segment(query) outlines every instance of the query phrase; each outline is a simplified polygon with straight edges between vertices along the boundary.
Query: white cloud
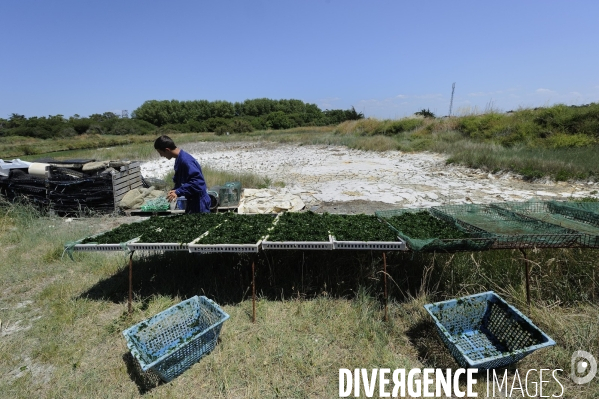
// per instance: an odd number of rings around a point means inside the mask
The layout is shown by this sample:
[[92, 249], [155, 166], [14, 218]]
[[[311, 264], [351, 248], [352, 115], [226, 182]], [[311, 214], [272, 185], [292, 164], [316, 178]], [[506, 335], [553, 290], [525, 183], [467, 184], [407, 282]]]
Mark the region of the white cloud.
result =
[[408, 98], [408, 96], [403, 94], [400, 94], [395, 97], [398, 98], [403, 99]]
[[541, 88], [540, 88], [536, 90], [536, 93], [543, 94], [556, 94], [556, 92], [549, 89]]
[[441, 94], [435, 93], [437, 94], [427, 94], [414, 96], [414, 98], [419, 99], [438, 99], [443, 98], [443, 95]]

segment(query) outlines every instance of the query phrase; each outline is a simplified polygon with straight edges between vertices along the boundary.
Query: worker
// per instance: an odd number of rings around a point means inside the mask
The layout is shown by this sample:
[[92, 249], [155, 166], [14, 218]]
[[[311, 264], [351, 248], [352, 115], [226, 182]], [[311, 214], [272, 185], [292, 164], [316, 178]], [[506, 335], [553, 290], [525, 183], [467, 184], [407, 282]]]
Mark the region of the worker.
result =
[[184, 196], [188, 202], [184, 213], [191, 213], [210, 212], [210, 198], [207, 192], [207, 186], [200, 165], [196, 159], [188, 153], [176, 147], [175, 143], [170, 137], [163, 135], [155, 140], [154, 147], [161, 156], [170, 159], [175, 158], [174, 168], [175, 172], [173, 179], [174, 184], [174, 188], [167, 193], [167, 199], [169, 202], [176, 201], [178, 197]]

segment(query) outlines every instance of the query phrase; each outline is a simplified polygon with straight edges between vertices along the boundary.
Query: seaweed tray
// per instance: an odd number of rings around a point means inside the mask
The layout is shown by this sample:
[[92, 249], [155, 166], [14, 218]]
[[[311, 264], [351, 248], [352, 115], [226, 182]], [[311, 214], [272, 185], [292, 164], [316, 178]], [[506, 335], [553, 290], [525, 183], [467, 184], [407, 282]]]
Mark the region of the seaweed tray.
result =
[[405, 242], [398, 237], [398, 241], [391, 242], [375, 241], [337, 241], [332, 235], [333, 249], [350, 250], [375, 250], [392, 251], [394, 250], [405, 251], [408, 249]]
[[454, 220], [459, 226], [469, 226], [489, 233], [496, 237], [493, 248], [516, 248], [569, 247], [579, 245], [582, 235], [576, 231], [539, 220], [526, 215], [515, 213], [497, 206], [468, 204], [451, 205], [432, 207], [431, 211], [435, 216], [449, 220]]
[[[90, 243], [83, 244], [78, 243], [84, 239], [78, 241], [75, 245], [66, 244], [64, 248], [70, 249], [78, 251], [124, 251], [129, 250], [128, 246], [133, 243], [140, 239], [137, 237], [131, 240], [121, 243], [102, 244]], [[92, 236], [88, 238], [92, 238], [96, 236]]]
[[[237, 216], [238, 220], [236, 224], [234, 220], [228, 220], [206, 232], [189, 244], [189, 252], [206, 253], [230, 252], [241, 253], [257, 253], [263, 240], [265, 235], [271, 230], [278, 220], [278, 215], [272, 214], [266, 215], [248, 215], [244, 217], [244, 215]], [[203, 238], [214, 232], [219, 232], [220, 230], [233, 231], [237, 231], [232, 235], [227, 235], [232, 242], [216, 243], [202, 243]], [[269, 220], [271, 224], [268, 228], [257, 226], [250, 224], [249, 218], [255, 217], [255, 218], [264, 216], [273, 220]], [[262, 234], [255, 243], [238, 242], [249, 238], [242, 232], [247, 231], [247, 223], [253, 228], [249, 236], [257, 237]], [[241, 237], [239, 234], [241, 231]], [[222, 232], [220, 237], [222, 238]]]
[[541, 348], [555, 345], [554, 341], [536, 326], [524, 315], [492, 291], [482, 293], [451, 300], [423, 305], [435, 322], [438, 334], [456, 361], [461, 367], [484, 369], [503, 367], [518, 361], [534, 351]]
[[[410, 249], [417, 251], [422, 251], [426, 252], [435, 251], [445, 251], [449, 252], [464, 251], [478, 251], [490, 249], [494, 243], [494, 238], [484, 231], [476, 227], [455, 222], [454, 220], [443, 217], [439, 217], [435, 214], [431, 214], [428, 209], [405, 208], [403, 209], [380, 211], [376, 211], [375, 215], [386, 222], [398, 235], [400, 239], [404, 240]], [[446, 222], [450, 225], [467, 234], [468, 238], [449, 239], [445, 239], [434, 237], [423, 239], [414, 238], [401, 231], [401, 227], [392, 225], [388, 219], [407, 213], [416, 213], [426, 211], [432, 218], [433, 216]]]
[[182, 251], [189, 252], [188, 243], [146, 243], [134, 242], [126, 245], [132, 251]]
[[261, 240], [256, 243], [252, 244], [197, 244], [204, 236], [208, 235], [210, 230], [199, 237], [188, 245], [189, 252], [202, 253], [234, 252], [239, 253], [246, 253], [244, 252], [256, 253], [259, 251]]
[[262, 241], [261, 246], [263, 250], [281, 249], [290, 250], [333, 250], [333, 241], [332, 236], [329, 235], [329, 241], [268, 241], [268, 236]]
[[580, 232], [581, 238], [580, 245], [588, 247], [599, 247], [599, 216], [585, 211], [578, 208], [554, 202], [528, 201], [530, 202], [513, 202], [493, 204], [495, 206], [509, 210], [513, 212], [526, 215], [542, 221]]

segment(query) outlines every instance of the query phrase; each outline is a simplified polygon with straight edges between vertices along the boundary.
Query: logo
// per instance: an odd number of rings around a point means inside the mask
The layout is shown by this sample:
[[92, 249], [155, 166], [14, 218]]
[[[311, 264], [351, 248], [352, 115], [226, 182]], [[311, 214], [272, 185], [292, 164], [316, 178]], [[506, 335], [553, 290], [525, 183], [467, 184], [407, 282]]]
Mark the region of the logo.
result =
[[573, 353], [571, 360], [571, 374], [570, 376], [573, 382], [580, 385], [585, 384], [589, 382], [594, 378], [597, 373], [597, 362], [595, 358], [588, 352], [580, 350]]

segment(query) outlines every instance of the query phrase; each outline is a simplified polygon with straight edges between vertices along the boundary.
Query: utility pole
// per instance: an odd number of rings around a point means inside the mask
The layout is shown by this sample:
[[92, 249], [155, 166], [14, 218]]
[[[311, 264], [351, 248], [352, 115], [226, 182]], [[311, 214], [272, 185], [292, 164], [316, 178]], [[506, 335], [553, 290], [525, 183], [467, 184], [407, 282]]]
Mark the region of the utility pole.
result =
[[455, 81], [452, 85], [452, 90], [450, 103], [449, 112], [449, 117], [451, 117], [452, 113], [452, 108], [454, 95], [455, 87]]
[[122, 113], [121, 118], [128, 118], [128, 111], [126, 110], [122, 110]]

